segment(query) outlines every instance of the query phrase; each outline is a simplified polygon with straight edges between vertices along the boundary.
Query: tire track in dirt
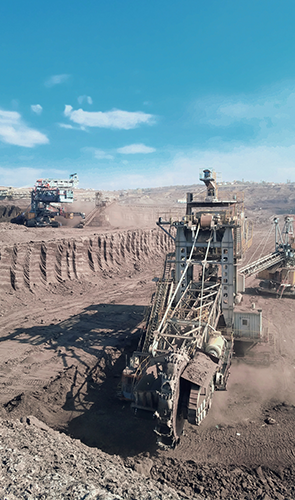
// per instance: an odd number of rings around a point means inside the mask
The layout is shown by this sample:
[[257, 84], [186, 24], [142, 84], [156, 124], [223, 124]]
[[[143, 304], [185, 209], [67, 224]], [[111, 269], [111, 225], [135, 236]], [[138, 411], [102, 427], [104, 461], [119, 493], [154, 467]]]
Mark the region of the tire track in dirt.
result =
[[16, 264], [15, 260], [15, 256], [13, 256], [13, 247], [8, 247], [1, 249], [0, 269], [1, 277], [1, 286], [3, 291], [10, 290], [12, 286], [12, 282], [11, 282], [14, 277], [14, 275], [12, 279], [11, 271], [13, 273], [15, 269]]
[[40, 254], [40, 265], [39, 263], [41, 274], [41, 278], [44, 284], [48, 283], [47, 282], [47, 271], [46, 267], [47, 259], [47, 250], [46, 243], [44, 242], [41, 243]]
[[31, 252], [31, 242], [27, 247], [27, 251], [25, 257], [24, 266], [23, 264], [23, 269], [24, 283], [27, 288], [31, 289], [30, 284], [30, 270]]
[[43, 288], [46, 281], [44, 283], [44, 274], [42, 271], [42, 262], [44, 262], [44, 247], [42, 247], [42, 242], [37, 242], [32, 245], [30, 257], [30, 270], [29, 268], [30, 276], [30, 290], [33, 291], [36, 287], [38, 288], [42, 287]]

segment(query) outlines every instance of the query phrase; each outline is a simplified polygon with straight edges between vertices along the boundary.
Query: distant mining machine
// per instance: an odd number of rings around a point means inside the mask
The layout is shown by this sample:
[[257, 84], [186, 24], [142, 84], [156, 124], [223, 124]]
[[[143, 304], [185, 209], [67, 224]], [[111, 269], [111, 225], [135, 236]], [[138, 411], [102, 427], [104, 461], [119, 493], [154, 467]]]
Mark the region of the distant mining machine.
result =
[[295, 298], [295, 242], [293, 225], [294, 221], [293, 216], [287, 215], [284, 218], [284, 223], [281, 231], [279, 224], [279, 220], [276, 216], [273, 221], [275, 229], [275, 251], [268, 255], [263, 257], [239, 270], [239, 275], [249, 276], [255, 274], [260, 281], [256, 291], [260, 294], [280, 298], [286, 297]]
[[79, 216], [83, 219], [85, 219], [85, 214], [81, 212], [69, 212], [64, 209], [62, 205], [67, 204], [72, 204], [74, 200], [73, 189], [79, 183], [77, 174], [72, 174], [69, 179], [40, 179], [36, 181], [34, 188], [31, 192], [31, 202], [30, 207], [27, 211], [23, 212], [10, 222], [19, 224], [23, 224], [29, 227], [44, 227], [48, 226], [57, 227], [61, 224], [54, 218], [57, 216], [63, 217], [66, 219], [71, 219], [75, 216]]
[[234, 311], [235, 303], [239, 290], [238, 261], [251, 242], [252, 228], [245, 216], [243, 201], [235, 196], [231, 199], [221, 201], [217, 196], [216, 175], [214, 171], [206, 169], [199, 174], [207, 189], [205, 200], [195, 201], [192, 193], [187, 193], [186, 213], [182, 219], [159, 220], [157, 224], [173, 241], [174, 251], [166, 256], [163, 275], [159, 280], [148, 320], [138, 348], [133, 354], [123, 372], [121, 385], [122, 397], [132, 401], [132, 406], [137, 416], [150, 416], [154, 418], [158, 444], [164, 447], [174, 447], [179, 441], [185, 420], [198, 426], [205, 418], [212, 404], [212, 398], [215, 390], [225, 390], [229, 374], [235, 338], [249, 340], [262, 339], [262, 312], [239, 313]]

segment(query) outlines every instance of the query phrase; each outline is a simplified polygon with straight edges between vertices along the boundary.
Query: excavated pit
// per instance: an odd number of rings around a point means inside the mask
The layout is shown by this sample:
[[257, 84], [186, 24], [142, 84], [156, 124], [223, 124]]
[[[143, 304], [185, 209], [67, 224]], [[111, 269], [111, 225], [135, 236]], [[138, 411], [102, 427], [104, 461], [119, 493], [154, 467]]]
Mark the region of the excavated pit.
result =
[[180, 445], [176, 450], [166, 451], [156, 449], [153, 422], [134, 418], [129, 404], [117, 397], [121, 371], [125, 365], [125, 357], [136, 348], [142, 323], [154, 289], [153, 277], [161, 275], [164, 254], [171, 249], [169, 237], [157, 230], [101, 231], [94, 229], [34, 229], [13, 226], [3, 223], [0, 251], [1, 286], [0, 309], [1, 341], [0, 362], [1, 415], [8, 423], [32, 415], [56, 430], [61, 431], [93, 448], [122, 457], [126, 467], [152, 478], [160, 484], [168, 483], [185, 498], [272, 499], [290, 500], [295, 497], [294, 486], [295, 440], [293, 431], [295, 414], [293, 389], [294, 379], [294, 355], [293, 318], [295, 302], [290, 299], [280, 300], [255, 295], [255, 287], [250, 284], [242, 305], [247, 311], [253, 304], [262, 310], [269, 337], [269, 347], [261, 346], [252, 350], [246, 358], [235, 359], [227, 393], [215, 393], [211, 412], [200, 428], [185, 423], [184, 432]]
[[[16, 344], [21, 348], [21, 355], [4, 362], [0, 370], [13, 375], [0, 380], [3, 408], [10, 417], [20, 417], [25, 414], [34, 415], [52, 428], [65, 432], [90, 446], [99, 448], [109, 453], [127, 456], [155, 449], [151, 425], [143, 426], [141, 421], [134, 420], [128, 403], [122, 402], [118, 397], [120, 377], [128, 356], [136, 349], [141, 333], [140, 329], [146, 313], [148, 304], [145, 291], [146, 279], [140, 279], [151, 259], [155, 267], [148, 273], [150, 289], [154, 286], [151, 280], [157, 267], [161, 268], [165, 253], [170, 250], [170, 238], [158, 230], [129, 231], [83, 235], [77, 230], [77, 237], [53, 239], [51, 229], [34, 233], [48, 239], [31, 240], [32, 230], [20, 227], [18, 233], [23, 241], [8, 245], [2, 245], [0, 263], [3, 293], [2, 310], [5, 325], [10, 331], [2, 336], [1, 341]], [[15, 301], [13, 322], [8, 321], [11, 296]], [[121, 304], [120, 300], [130, 296], [133, 303]], [[125, 432], [120, 431], [124, 420]]]
[[[127, 357], [136, 349], [139, 338], [138, 323], [143, 319], [144, 307], [101, 304], [90, 310], [91, 322], [95, 323], [97, 332], [102, 326], [104, 337], [107, 329], [108, 335], [114, 335], [113, 339], [99, 343], [99, 334], [81, 338], [81, 331], [77, 323], [77, 334], [73, 333], [65, 340], [66, 333], [62, 330], [64, 325], [60, 324], [59, 328], [53, 329], [49, 327], [52, 340], [50, 344], [65, 363], [64, 369], [49, 379], [48, 383], [42, 385], [41, 380], [30, 381], [33, 387], [22, 392], [2, 405], [11, 418], [20, 418], [24, 415], [33, 415], [54, 429], [80, 440], [88, 446], [98, 448], [107, 453], [124, 457], [136, 455], [147, 451], [154, 452], [156, 448], [152, 429], [154, 425], [143, 425], [142, 421], [134, 418], [129, 404], [119, 398], [120, 378]], [[69, 366], [67, 352], [69, 341], [72, 349], [92, 353], [91, 361], [86, 364], [83, 360], [73, 357]], [[22, 362], [38, 369], [38, 363], [31, 355]], [[128, 327], [122, 327], [123, 316], [128, 322]], [[102, 314], [107, 316], [103, 322], [97, 318]], [[49, 338], [43, 328], [43, 338]], [[108, 320], [111, 311], [112, 321]], [[39, 335], [36, 329], [34, 336]]]

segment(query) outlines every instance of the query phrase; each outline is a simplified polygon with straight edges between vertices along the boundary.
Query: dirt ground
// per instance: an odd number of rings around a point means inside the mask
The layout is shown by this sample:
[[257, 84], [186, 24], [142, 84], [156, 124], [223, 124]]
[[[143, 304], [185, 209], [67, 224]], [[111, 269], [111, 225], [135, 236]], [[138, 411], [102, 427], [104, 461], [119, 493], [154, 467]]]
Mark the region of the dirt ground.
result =
[[[161, 275], [164, 256], [171, 247], [169, 238], [153, 224], [160, 211], [185, 212], [185, 207], [176, 201], [184, 197], [186, 187], [167, 190], [151, 190], [146, 194], [132, 192], [103, 209], [84, 230], [71, 227], [51, 228], [28, 228], [5, 221], [0, 223], [0, 254], [1, 284], [0, 309], [0, 415], [4, 422], [17, 422], [30, 415], [90, 447], [120, 458], [124, 470], [131, 469], [151, 478], [158, 484], [167, 484], [185, 498], [272, 499], [290, 500], [295, 498], [295, 435], [294, 431], [295, 411], [295, 370], [294, 299], [264, 297], [256, 293], [257, 279], [249, 278], [241, 306], [242, 310], [262, 309], [264, 336], [269, 342], [251, 348], [245, 355], [234, 358], [227, 391], [215, 393], [211, 412], [199, 428], [186, 423], [181, 443], [174, 451], [157, 450], [152, 421], [138, 419], [132, 414], [129, 403], [118, 399], [120, 376], [128, 356], [136, 349], [146, 312], [155, 288], [153, 278]], [[270, 231], [273, 214], [292, 213], [294, 197], [292, 187], [275, 186], [266, 191], [262, 185], [245, 187], [245, 201], [249, 216], [254, 222], [254, 242], [242, 264], [273, 250], [274, 242]], [[84, 211], [89, 213], [94, 206], [89, 200]]]

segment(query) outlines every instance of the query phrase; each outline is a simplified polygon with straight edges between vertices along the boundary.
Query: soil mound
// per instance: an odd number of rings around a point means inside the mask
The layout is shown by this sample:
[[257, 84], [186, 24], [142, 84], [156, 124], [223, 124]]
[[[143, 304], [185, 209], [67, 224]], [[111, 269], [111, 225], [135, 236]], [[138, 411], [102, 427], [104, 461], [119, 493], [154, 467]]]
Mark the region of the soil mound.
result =
[[99, 450], [85, 446], [79, 441], [51, 429], [34, 416], [22, 417], [22, 421], [14, 421], [0, 420], [1, 452], [2, 465], [1, 469], [0, 498], [12, 500], [26, 499], [79, 500], [85, 499], [112, 500], [134, 499], [139, 500], [181, 500], [183, 497], [164, 484], [157, 483], [153, 480], [140, 475], [131, 469], [125, 467], [120, 457], [116, 456], [111, 457]]
[[233, 465], [227, 467], [221, 466], [199, 465], [192, 460], [181, 462], [174, 458], [167, 458], [163, 460], [153, 460], [148, 455], [126, 459], [124, 463], [118, 455], [110, 456], [98, 449], [88, 447], [79, 441], [53, 430], [34, 416], [25, 416], [18, 420], [10, 420], [0, 419], [1, 453], [2, 464], [0, 490], [0, 497], [12, 500], [23, 499], [72, 499], [121, 500], [125, 499], [148, 500], [179, 500], [184, 499], [207, 500], [219, 499], [236, 500], [293, 500], [295, 493], [295, 466], [273, 470], [265, 466], [249, 467]]

